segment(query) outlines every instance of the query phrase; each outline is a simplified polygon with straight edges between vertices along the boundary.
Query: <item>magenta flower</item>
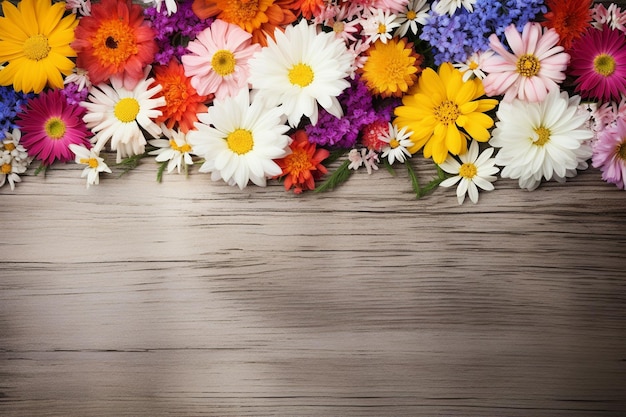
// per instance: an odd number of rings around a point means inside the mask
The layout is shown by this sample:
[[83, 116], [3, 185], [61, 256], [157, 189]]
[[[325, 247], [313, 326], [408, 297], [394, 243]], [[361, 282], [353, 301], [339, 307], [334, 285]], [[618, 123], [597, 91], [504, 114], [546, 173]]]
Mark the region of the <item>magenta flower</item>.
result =
[[582, 97], [598, 99], [603, 101], [620, 100], [622, 91], [626, 91], [626, 38], [621, 31], [604, 26], [601, 30], [595, 29], [590, 29], [574, 43], [571, 50], [572, 57], [571, 66], [571, 73], [575, 78], [574, 82], [576, 90]]
[[559, 88], [557, 84], [565, 80], [565, 73], [570, 57], [564, 50], [563, 46], [557, 46], [559, 39], [557, 32], [553, 29], [543, 29], [539, 23], [530, 22], [525, 25], [521, 34], [517, 30], [514, 25], [507, 26], [504, 33], [512, 52], [508, 51], [495, 34], [490, 35], [490, 47], [496, 53], [485, 60], [482, 69], [489, 74], [483, 81], [485, 91], [488, 96], [495, 96], [504, 94], [504, 101], [510, 102], [515, 98], [526, 101], [534, 102], [543, 101], [547, 95], [548, 91]]
[[28, 101], [26, 110], [21, 115], [17, 123], [23, 134], [21, 143], [27, 150], [29, 155], [42, 161], [43, 165], [50, 165], [56, 161], [66, 162], [74, 159], [74, 154], [69, 147], [71, 143], [91, 147], [89, 140], [90, 133], [82, 119], [85, 109], [80, 106], [69, 105], [61, 90], [52, 90], [43, 93]]
[[615, 125], [608, 127], [601, 132], [593, 147], [592, 163], [593, 167], [598, 168], [602, 171], [602, 179], [610, 183], [616, 184], [620, 188], [626, 190], [626, 186], [625, 182], [626, 176], [626, 119], [620, 118]]

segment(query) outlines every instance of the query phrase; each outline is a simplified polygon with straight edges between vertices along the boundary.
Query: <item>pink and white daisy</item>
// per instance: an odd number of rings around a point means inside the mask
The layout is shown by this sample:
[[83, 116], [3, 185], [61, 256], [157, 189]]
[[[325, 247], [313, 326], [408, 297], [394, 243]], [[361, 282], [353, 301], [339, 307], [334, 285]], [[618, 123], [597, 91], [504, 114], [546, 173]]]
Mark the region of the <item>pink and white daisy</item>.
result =
[[592, 98], [604, 101], [620, 100], [622, 92], [626, 91], [626, 36], [621, 32], [604, 26], [601, 30], [593, 29], [588, 30], [584, 35], [575, 41], [570, 51], [572, 58], [570, 67], [576, 89], [584, 98]]
[[236, 25], [217, 19], [207, 28], [198, 34], [195, 40], [189, 43], [187, 47], [190, 53], [181, 57], [185, 71], [185, 75], [191, 78], [191, 84], [201, 96], [212, 94], [218, 99], [236, 95], [241, 88], [248, 88], [248, 80], [250, 73], [249, 60], [255, 53], [261, 49], [260, 45], [252, 42], [252, 35]]
[[610, 183], [614, 184], [619, 188], [626, 190], [626, 119], [618, 119], [616, 124], [607, 128], [600, 133], [598, 139], [593, 146], [592, 167], [599, 168], [602, 172], [602, 179]]
[[386, 12], [381, 9], [370, 9], [368, 13], [361, 19], [362, 31], [362, 35], [366, 37], [368, 43], [374, 43], [378, 40], [385, 44], [392, 38], [393, 32], [400, 24], [396, 19], [396, 15]]
[[22, 132], [21, 144], [28, 150], [29, 155], [41, 161], [45, 165], [50, 165], [56, 161], [66, 162], [74, 159], [74, 155], [68, 145], [75, 144], [88, 146], [90, 133], [81, 118], [84, 114], [84, 109], [78, 106], [71, 106], [67, 101], [61, 90], [48, 90], [29, 100], [27, 109], [22, 113], [17, 123]]
[[462, 7], [466, 9], [469, 13], [473, 12], [473, 5], [478, 0], [439, 0], [433, 4], [433, 10], [440, 15], [446, 14], [453, 15], [456, 11], [458, 9]]
[[565, 79], [565, 73], [570, 57], [564, 50], [563, 46], [557, 46], [559, 39], [557, 32], [553, 29], [544, 30], [539, 23], [530, 22], [525, 25], [521, 34], [517, 30], [513, 24], [507, 27], [504, 33], [512, 52], [508, 51], [495, 34], [490, 35], [490, 47], [496, 53], [483, 62], [482, 69], [489, 74], [483, 81], [485, 92], [490, 96], [504, 95], [504, 101], [509, 102], [517, 97], [522, 100], [536, 102], [544, 100], [549, 90], [559, 90], [558, 84]]

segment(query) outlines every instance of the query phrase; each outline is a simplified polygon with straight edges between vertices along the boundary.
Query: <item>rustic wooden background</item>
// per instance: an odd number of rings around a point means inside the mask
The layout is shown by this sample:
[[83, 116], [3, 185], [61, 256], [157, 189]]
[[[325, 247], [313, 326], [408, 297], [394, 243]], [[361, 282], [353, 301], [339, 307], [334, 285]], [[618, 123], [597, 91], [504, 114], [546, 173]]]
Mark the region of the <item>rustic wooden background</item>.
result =
[[[2, 212], [0, 279], [0, 416], [626, 416], [626, 193], [600, 180], [600, 173], [592, 168], [566, 184], [548, 183], [532, 193], [520, 190], [514, 181], [499, 181], [495, 192], [481, 194], [479, 204], [458, 206], [453, 190], [440, 189], [423, 200], [415, 200], [403, 170], [394, 179], [385, 171], [355, 174], [344, 186], [328, 194], [288, 195], [280, 185], [243, 190], [211, 182], [207, 175], [166, 176], [162, 185], [155, 182], [156, 165], [148, 161], [123, 178], [106, 177], [99, 186], [85, 189], [78, 165], [59, 166], [43, 177], [27, 176], [14, 193], [7, 187], [0, 189]], [[431, 173], [424, 161], [413, 161], [424, 179]]]
[[[60, 166], [43, 177], [27, 176], [14, 193], [6, 186], [0, 189], [0, 403], [0, 416], [448, 416], [591, 417], [626, 416], [626, 193], [601, 181], [599, 171], [591, 169], [564, 185], [549, 183], [531, 193], [519, 190], [514, 181], [497, 181], [497, 191], [481, 194], [479, 205], [458, 206], [452, 190], [443, 190], [416, 202], [403, 171], [394, 179], [385, 172], [355, 174], [346, 185], [329, 194], [295, 196], [283, 192], [280, 185], [241, 191], [210, 181], [206, 175], [167, 176], [161, 185], [154, 182], [156, 167], [147, 162], [121, 179], [106, 178], [100, 186], [85, 189], [77, 165]], [[422, 162], [413, 161], [423, 179], [432, 173]]]

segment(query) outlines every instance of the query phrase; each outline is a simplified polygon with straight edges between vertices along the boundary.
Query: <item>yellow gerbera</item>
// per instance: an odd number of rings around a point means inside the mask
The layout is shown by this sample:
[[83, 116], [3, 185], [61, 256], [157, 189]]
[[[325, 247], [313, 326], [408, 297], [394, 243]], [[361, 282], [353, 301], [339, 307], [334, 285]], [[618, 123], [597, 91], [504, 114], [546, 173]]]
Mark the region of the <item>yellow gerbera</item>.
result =
[[429, 68], [423, 71], [417, 85], [410, 94], [403, 97], [403, 105], [395, 108], [395, 122], [400, 129], [404, 127], [413, 132], [411, 139], [414, 145], [408, 149], [412, 154], [423, 148], [423, 153], [426, 158], [432, 158], [436, 164], [442, 164], [450, 153], [456, 155], [466, 153], [468, 136], [480, 142], [487, 142], [490, 137], [489, 129], [495, 124], [492, 118], [482, 113], [493, 109], [499, 102], [494, 99], [477, 99], [484, 95], [482, 81], [477, 78], [463, 83], [462, 73], [453, 67], [451, 63], [443, 63], [437, 72]]
[[368, 57], [361, 71], [362, 77], [371, 93], [386, 97], [394, 96], [398, 97], [407, 92], [417, 79], [417, 75], [421, 72], [421, 64], [424, 58], [414, 51], [412, 43], [406, 44], [405, 40], [401, 39], [392, 39], [384, 43], [377, 40], [368, 50]]
[[52, 4], [47, 1], [35, 0], [22, 0], [17, 7], [6, 1], [1, 3], [4, 17], [0, 17], [0, 63], [7, 62], [6, 66], [0, 70], [0, 85], [5, 86], [13, 84], [15, 91], [40, 93], [46, 85], [55, 88], [63, 88], [63, 75], [69, 75], [76, 64], [67, 57], [75, 57], [76, 53], [69, 45], [74, 39], [74, 29], [78, 22], [74, 14], [63, 17], [65, 6], [63, 2]]

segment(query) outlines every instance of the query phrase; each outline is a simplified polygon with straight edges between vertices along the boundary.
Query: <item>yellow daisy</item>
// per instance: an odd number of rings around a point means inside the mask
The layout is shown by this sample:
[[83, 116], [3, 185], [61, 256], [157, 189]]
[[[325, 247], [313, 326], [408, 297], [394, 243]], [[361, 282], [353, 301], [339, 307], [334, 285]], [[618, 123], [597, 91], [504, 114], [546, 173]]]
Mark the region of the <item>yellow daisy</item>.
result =
[[411, 139], [414, 144], [408, 151], [415, 153], [423, 148], [424, 157], [433, 159], [435, 163], [440, 164], [444, 162], [449, 154], [458, 155], [466, 152], [468, 137], [480, 142], [487, 142], [490, 137], [489, 129], [494, 125], [493, 118], [483, 113], [495, 108], [498, 103], [496, 99], [477, 99], [485, 94], [481, 79], [475, 79], [464, 82], [462, 73], [453, 67], [451, 63], [443, 63], [437, 72], [429, 68], [423, 71], [416, 87], [403, 98], [403, 105], [395, 108], [395, 122], [400, 129], [404, 127], [413, 132]]
[[368, 50], [368, 57], [361, 71], [362, 79], [372, 93], [385, 97], [395, 96], [398, 97], [407, 92], [410, 87], [417, 81], [417, 74], [422, 71], [420, 65], [424, 58], [414, 51], [412, 43], [406, 44], [405, 40], [401, 39], [392, 39], [384, 43], [381, 41], [376, 41]]
[[48, 1], [36, 0], [22, 0], [17, 7], [6, 1], [1, 3], [4, 17], [0, 17], [0, 62], [7, 62], [6, 66], [0, 70], [0, 85], [7, 86], [12, 84], [16, 91], [40, 93], [46, 85], [55, 88], [63, 88], [63, 75], [70, 75], [75, 65], [68, 57], [75, 57], [76, 53], [69, 45], [74, 39], [74, 29], [78, 22], [74, 14], [63, 17], [65, 6], [63, 2], [52, 4]]

